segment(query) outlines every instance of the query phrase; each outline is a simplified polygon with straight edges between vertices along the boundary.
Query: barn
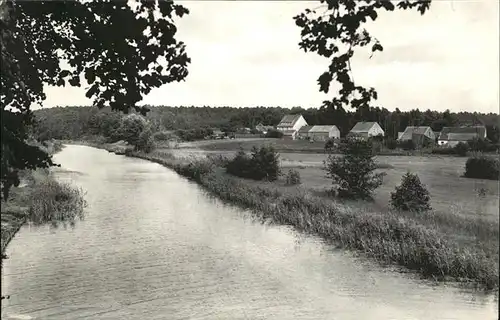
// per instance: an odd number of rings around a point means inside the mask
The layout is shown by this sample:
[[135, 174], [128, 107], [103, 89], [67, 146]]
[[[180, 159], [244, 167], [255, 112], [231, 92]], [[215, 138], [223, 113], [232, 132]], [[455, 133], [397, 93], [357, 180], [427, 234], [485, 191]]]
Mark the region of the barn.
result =
[[332, 138], [339, 139], [340, 137], [340, 132], [336, 125], [315, 125], [309, 130], [308, 135], [310, 140], [317, 141], [326, 141]]

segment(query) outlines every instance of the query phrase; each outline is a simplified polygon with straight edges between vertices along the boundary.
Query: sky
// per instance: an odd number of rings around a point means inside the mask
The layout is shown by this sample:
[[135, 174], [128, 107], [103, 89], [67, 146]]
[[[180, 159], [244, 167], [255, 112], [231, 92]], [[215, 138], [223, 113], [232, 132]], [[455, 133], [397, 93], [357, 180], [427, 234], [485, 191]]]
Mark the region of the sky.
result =
[[[152, 91], [140, 104], [179, 106], [232, 106], [236, 107], [273, 106], [289, 107], [300, 106], [307, 108], [321, 106], [323, 100], [331, 99], [335, 94], [334, 90], [328, 94], [320, 93], [317, 79], [327, 68], [329, 61], [313, 53], [306, 53], [299, 48], [300, 31], [292, 18], [306, 8], [318, 7], [319, 1], [200, 1], [177, 1], [190, 9], [190, 14], [177, 21], [177, 39], [185, 42], [192, 61], [188, 67], [189, 73], [184, 82], [168, 84]], [[384, 52], [377, 52], [370, 60], [368, 51], [356, 52], [352, 66], [356, 84], [375, 87], [380, 95], [376, 105], [392, 110], [428, 109], [442, 111], [448, 109], [455, 111], [499, 112], [499, 0], [433, 0], [430, 10], [422, 17], [416, 10], [406, 11], [380, 12], [377, 20], [366, 27], [384, 46]], [[66, 87], [62, 88], [47, 87], [45, 106], [90, 105], [83, 88]]]

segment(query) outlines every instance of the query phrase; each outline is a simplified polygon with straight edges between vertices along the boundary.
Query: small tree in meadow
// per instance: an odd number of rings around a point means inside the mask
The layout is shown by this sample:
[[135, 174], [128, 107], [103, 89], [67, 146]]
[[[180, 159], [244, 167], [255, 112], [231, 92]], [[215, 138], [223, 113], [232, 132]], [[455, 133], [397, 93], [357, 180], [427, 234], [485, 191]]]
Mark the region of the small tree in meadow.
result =
[[332, 180], [334, 185], [338, 186], [338, 195], [341, 197], [354, 198], [362, 198], [364, 199], [371, 198], [374, 190], [382, 184], [384, 173], [374, 173], [377, 168], [374, 158], [373, 147], [371, 141], [367, 140], [356, 139], [349, 138], [338, 147], [344, 156], [338, 156], [330, 155], [325, 162], [325, 169], [328, 175]]
[[259, 150], [256, 146], [252, 148], [251, 165], [253, 179], [258, 180], [264, 179], [269, 181], [273, 181], [277, 180], [281, 172], [279, 157], [279, 155], [272, 146], [262, 146]]
[[408, 171], [402, 178], [401, 185], [396, 187], [395, 192], [391, 192], [391, 205], [396, 209], [406, 211], [414, 211], [419, 212], [426, 211], [431, 209], [430, 203], [430, 196], [428, 191], [425, 186], [421, 182], [417, 174], [413, 174]]

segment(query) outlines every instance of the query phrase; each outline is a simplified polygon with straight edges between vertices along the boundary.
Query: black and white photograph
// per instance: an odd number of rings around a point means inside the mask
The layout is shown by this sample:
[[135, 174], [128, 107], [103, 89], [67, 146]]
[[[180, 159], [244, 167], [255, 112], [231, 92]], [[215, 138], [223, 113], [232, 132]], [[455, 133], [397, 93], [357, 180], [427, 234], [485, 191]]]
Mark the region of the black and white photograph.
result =
[[1, 201], [1, 319], [10, 320], [499, 320], [500, 76], [500, 0], [0, 0]]

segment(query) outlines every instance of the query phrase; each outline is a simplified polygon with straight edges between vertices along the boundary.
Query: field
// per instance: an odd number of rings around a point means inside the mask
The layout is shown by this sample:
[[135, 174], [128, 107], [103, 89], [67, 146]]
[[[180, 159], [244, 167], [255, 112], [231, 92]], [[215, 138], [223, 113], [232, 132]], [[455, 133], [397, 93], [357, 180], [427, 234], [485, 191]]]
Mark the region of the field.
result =
[[238, 139], [207, 140], [191, 142], [180, 143], [179, 148], [185, 149], [190, 149], [194, 148], [209, 151], [232, 151], [237, 150], [241, 147], [245, 150], [249, 150], [254, 146], [258, 147], [264, 144], [272, 145], [277, 151], [284, 152], [307, 152], [324, 153], [324, 142], [311, 142], [304, 140], [291, 140], [267, 138], [247, 138], [243, 139]]
[[[377, 156], [376, 160], [382, 168], [379, 170], [386, 173], [383, 185], [375, 192], [375, 202], [367, 204], [381, 210], [387, 210], [390, 194], [401, 181], [401, 177], [408, 171], [418, 174], [422, 182], [427, 186], [432, 198], [432, 206], [436, 212], [444, 213], [453, 212], [460, 215], [476, 218], [483, 218], [489, 221], [499, 221], [499, 185], [498, 181], [463, 178], [465, 163], [467, 158], [446, 156]], [[285, 171], [292, 168], [300, 172], [302, 180], [302, 188], [318, 195], [324, 194], [331, 186], [331, 182], [326, 176], [326, 172], [322, 169], [323, 161], [327, 158], [326, 154], [305, 153], [291, 152], [293, 153], [280, 152], [283, 170]], [[226, 140], [218, 145], [227, 148], [216, 150], [198, 150], [185, 147], [176, 151], [185, 156], [189, 155], [222, 154], [230, 156], [235, 152], [235, 143], [242, 143], [237, 141]], [[284, 186], [284, 182], [280, 181], [281, 188], [290, 189], [297, 188]], [[486, 192], [482, 196], [478, 195], [481, 188]], [[259, 145], [257, 140], [254, 145]], [[247, 147], [250, 142], [245, 142]], [[294, 143], [298, 141], [290, 141]]]
[[[432, 205], [436, 212], [444, 213], [453, 212], [457, 214], [470, 216], [499, 222], [499, 202], [498, 198], [499, 190], [499, 185], [498, 181], [462, 178], [466, 158], [452, 157], [393, 156], [379, 156], [375, 159], [383, 169], [379, 170], [386, 173], [383, 185], [376, 191], [374, 204], [380, 209], [386, 209], [391, 193], [397, 185], [401, 184], [401, 177], [408, 171], [418, 174], [422, 182], [427, 186], [432, 198]], [[287, 168], [295, 168], [300, 172], [304, 187], [320, 192], [330, 187], [331, 181], [325, 176], [325, 172], [322, 168], [322, 161], [326, 159], [326, 155], [312, 154], [282, 154], [282, 167]], [[479, 189], [484, 189], [486, 194], [479, 196]]]

